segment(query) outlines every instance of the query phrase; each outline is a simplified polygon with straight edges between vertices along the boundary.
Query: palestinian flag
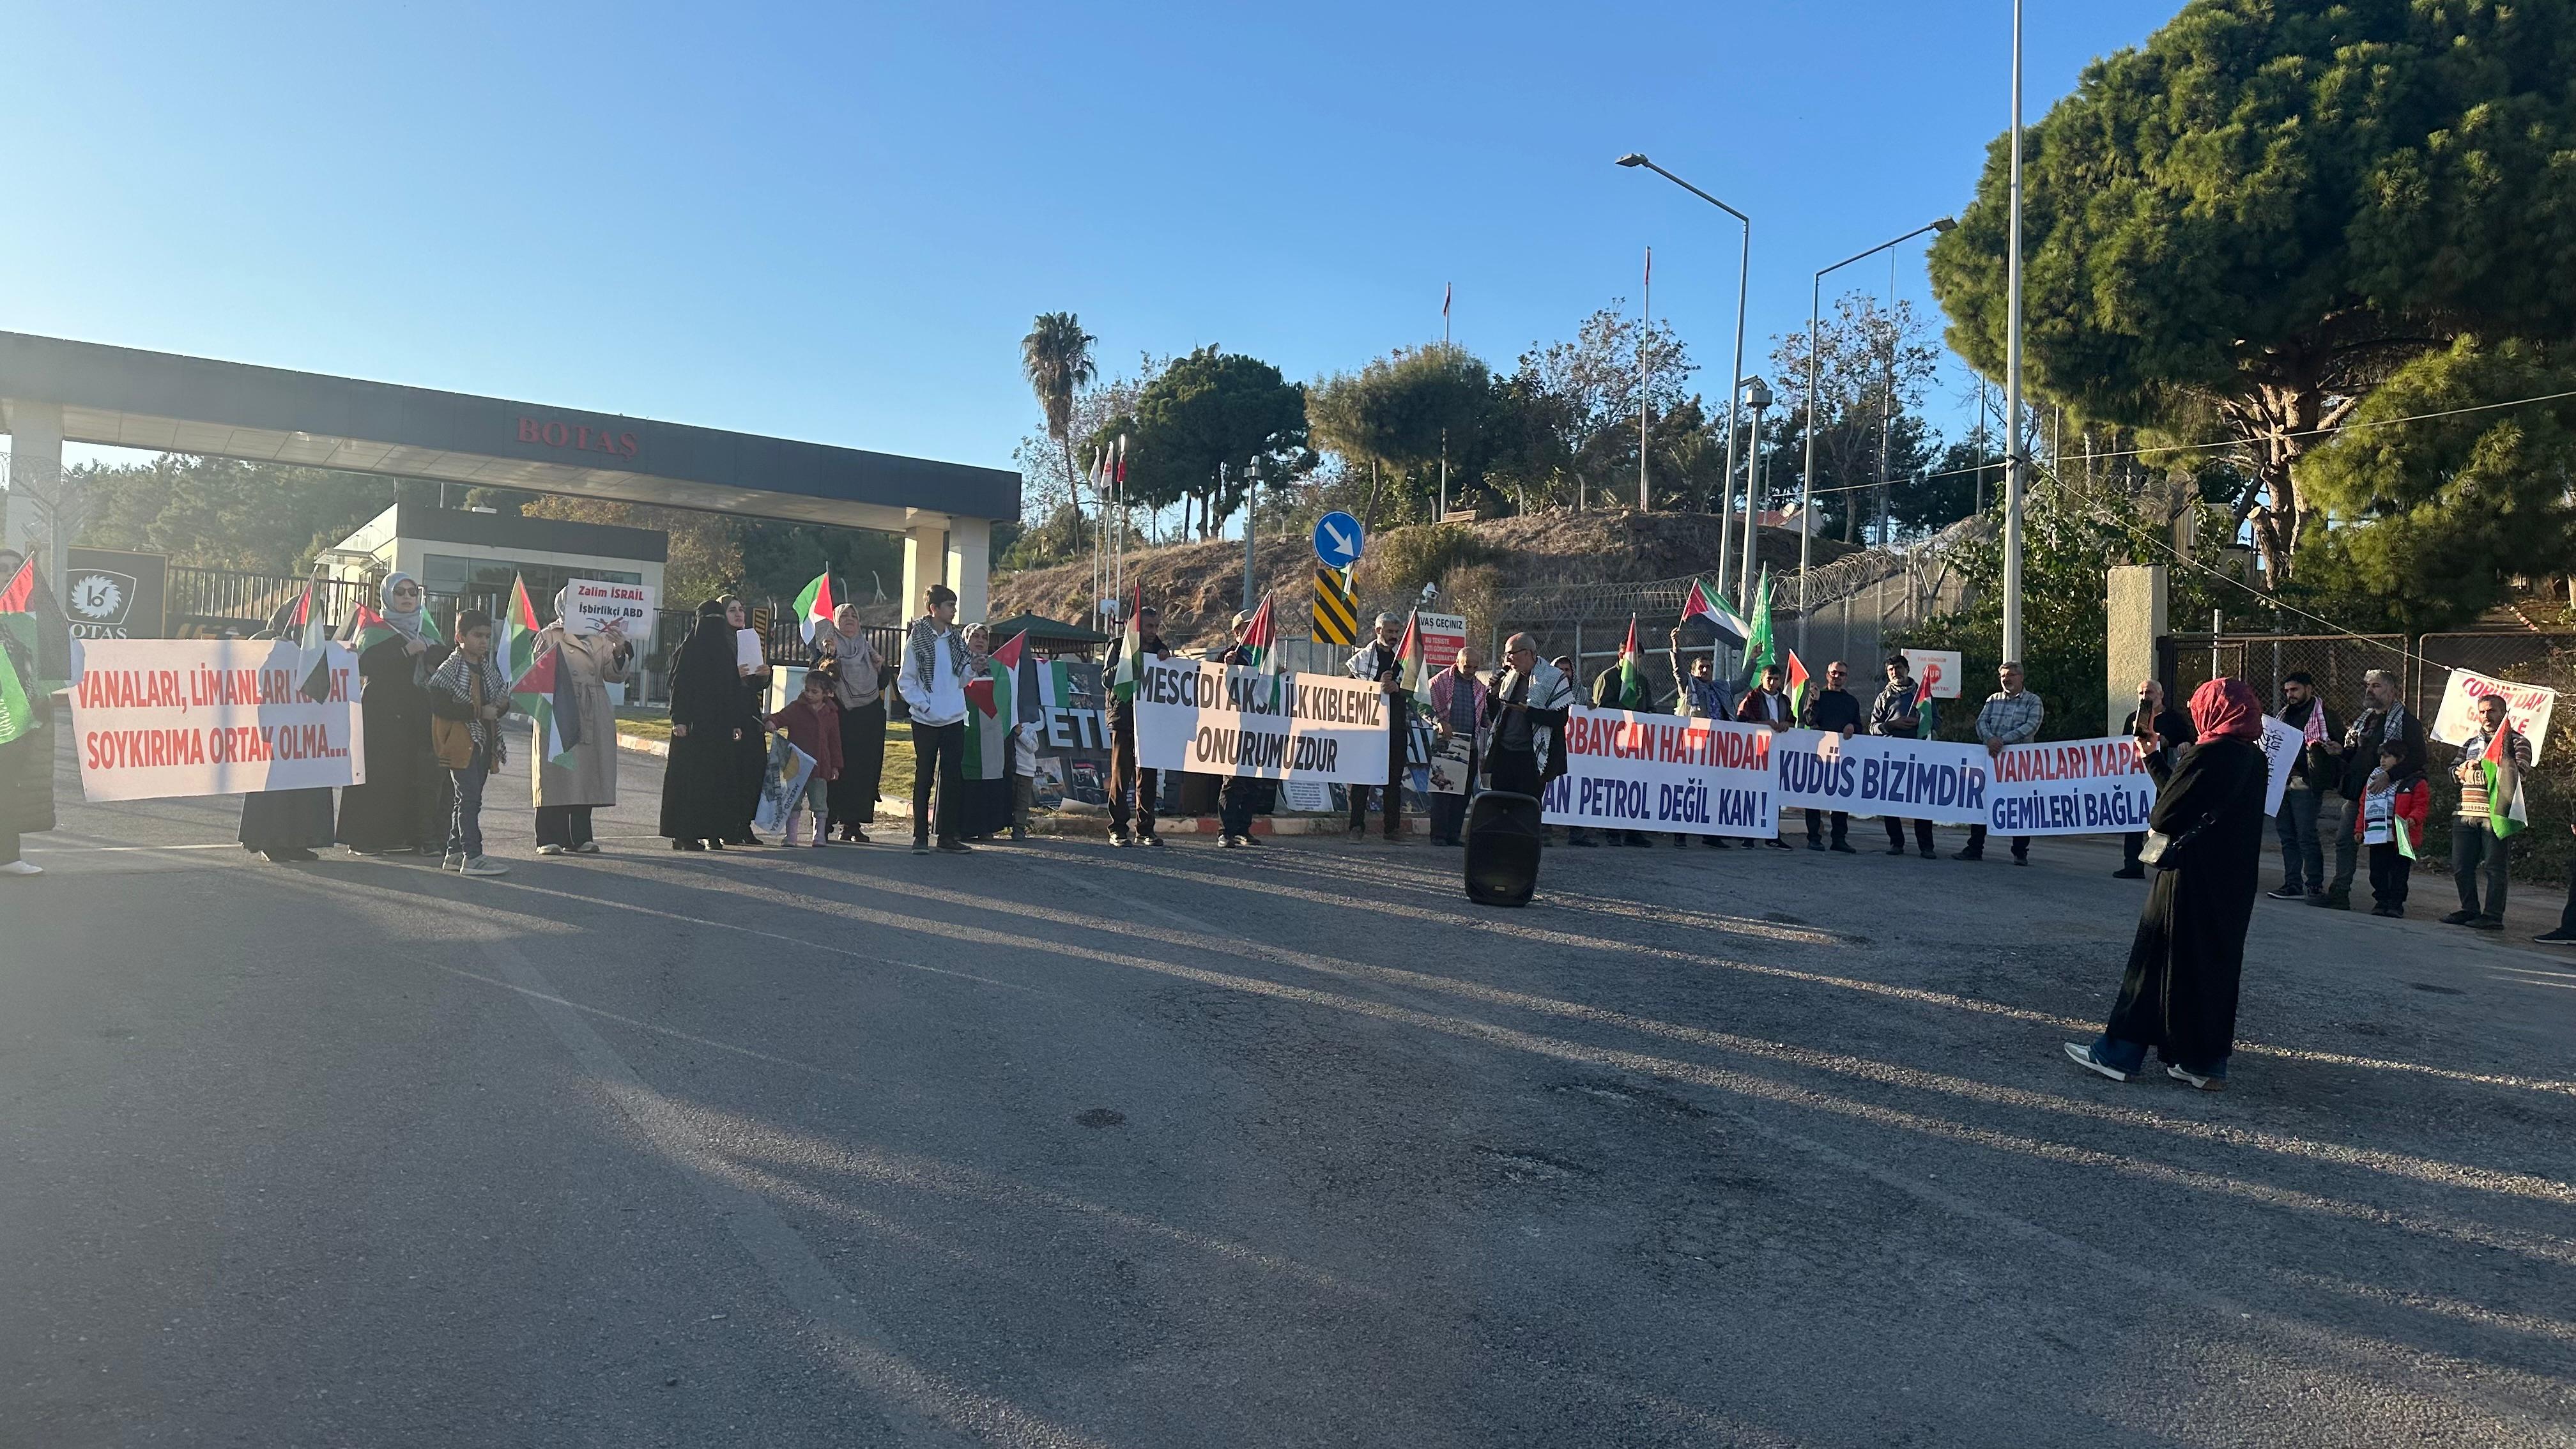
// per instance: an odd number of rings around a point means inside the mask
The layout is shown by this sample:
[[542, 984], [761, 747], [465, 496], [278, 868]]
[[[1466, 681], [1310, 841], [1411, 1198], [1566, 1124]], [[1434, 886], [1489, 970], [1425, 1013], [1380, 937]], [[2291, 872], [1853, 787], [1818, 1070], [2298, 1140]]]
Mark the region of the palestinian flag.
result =
[[68, 684], [74, 677], [74, 649], [66, 616], [31, 558], [0, 588], [0, 626], [18, 637], [32, 655], [34, 679], [38, 686]]
[[496, 653], [511, 684], [511, 708], [533, 720], [533, 737], [545, 761], [561, 766], [580, 742], [577, 704], [569, 692], [570, 669], [558, 667], [554, 649], [539, 650], [540, 626], [522, 576], [515, 576], [512, 594], [502, 619]]
[[32, 706], [25, 687], [7, 650], [0, 647], [0, 744], [10, 743], [25, 734], [32, 725]]
[[1125, 613], [1118, 661], [1104, 682], [1105, 692], [1117, 702], [1131, 702], [1141, 676], [1140, 657], [1142, 650], [1141, 615], [1141, 584], [1139, 584]]
[[544, 649], [526, 671], [514, 677], [509, 689], [515, 706], [535, 719], [535, 738], [545, 761], [564, 768], [581, 742], [579, 702], [572, 691], [573, 671], [561, 661], [560, 645]]
[[2528, 822], [2519, 771], [2507, 742], [2512, 733], [2510, 724], [2500, 726], [2492, 732], [2481, 760], [2488, 794], [2490, 827], [2498, 840], [2503, 840], [2520, 831]]
[[1793, 649], [1788, 654], [1786, 687], [1785, 692], [1790, 702], [1793, 721], [1803, 715], [1803, 706], [1810, 678], [1807, 670]]
[[1239, 645], [1249, 657], [1249, 666], [1271, 674], [1278, 672], [1275, 654], [1276, 629], [1270, 596], [1265, 593], [1256, 611], [1247, 624]]
[[1742, 614], [1695, 577], [1684, 602], [1681, 623], [1688, 624], [1695, 620], [1705, 625], [1728, 647], [1740, 649], [1745, 647], [1752, 633], [1752, 626]]
[[1917, 736], [1921, 739], [1933, 739], [1936, 728], [1933, 689], [1940, 675], [1940, 666], [1936, 661], [1927, 664], [1914, 696], [1913, 707], [1918, 721]]
[[[352, 617], [343, 627], [339, 636], [342, 642], [351, 644], [355, 651], [362, 654], [376, 645], [403, 637], [374, 607], [361, 602]], [[443, 642], [433, 619], [425, 608], [421, 613], [421, 638], [433, 643]]]
[[1651, 705], [1651, 691], [1641, 659], [1637, 637], [1637, 616], [1632, 613], [1631, 622], [1621, 652], [1618, 665], [1620, 676], [1618, 690], [1617, 707], [1631, 711], [1647, 710]]
[[1781, 660], [1773, 631], [1771, 601], [1772, 585], [1766, 564], [1758, 577], [1754, 599], [1754, 611], [1748, 627], [1743, 659], [1744, 673], [1741, 689], [1748, 690], [1758, 686], [1760, 675], [1766, 667], [1779, 664]]
[[1011, 732], [1017, 721], [1017, 676], [1025, 651], [1025, 630], [987, 658], [983, 674], [965, 683], [964, 691], [971, 705], [964, 722], [963, 777], [976, 780], [1006, 780], [1011, 772]]
[[330, 637], [322, 622], [321, 611], [312, 584], [308, 582], [299, 598], [289, 631], [297, 643], [302, 674], [300, 693], [307, 699], [318, 702], [328, 700], [330, 691]]
[[1408, 613], [1406, 628], [1397, 649], [1398, 687], [1409, 695], [1419, 695], [1424, 684], [1425, 648], [1418, 625], [1418, 612]]
[[820, 630], [830, 626], [837, 607], [837, 601], [828, 568], [806, 586], [797, 598], [795, 607], [801, 620], [802, 637], [810, 647]]

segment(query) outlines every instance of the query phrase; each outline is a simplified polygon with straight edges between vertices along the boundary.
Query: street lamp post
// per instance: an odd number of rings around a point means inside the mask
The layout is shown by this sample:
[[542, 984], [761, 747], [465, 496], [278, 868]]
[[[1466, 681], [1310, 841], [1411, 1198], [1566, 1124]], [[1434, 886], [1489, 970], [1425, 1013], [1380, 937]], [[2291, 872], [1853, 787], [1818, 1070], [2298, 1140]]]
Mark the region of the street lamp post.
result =
[[1740, 382], [1740, 392], [1745, 405], [1753, 415], [1746, 453], [1746, 485], [1743, 560], [1739, 576], [1745, 581], [1746, 601], [1742, 606], [1749, 615], [1753, 607], [1749, 593], [1756, 566], [1755, 544], [1758, 537], [1758, 483], [1762, 458], [1761, 433], [1763, 415], [1776, 398], [1762, 378], [1756, 376]]
[[1954, 218], [1946, 216], [1816, 271], [1811, 282], [1811, 309], [1804, 427], [1805, 435], [1800, 494], [1800, 560], [1798, 648], [1807, 648], [1807, 573], [1811, 563], [1813, 479], [1816, 446], [1821, 284], [1825, 275], [1899, 245], [1926, 232], [1946, 233], [1956, 225]]
[[[1617, 158], [1618, 166], [1649, 169], [1737, 219], [1744, 230], [1739, 265], [1739, 288], [1730, 377], [1741, 377], [1746, 314], [1746, 292], [1749, 280], [1750, 219], [1746, 215], [1650, 161], [1643, 153], [1630, 153]], [[1731, 389], [1727, 422], [1727, 443], [1724, 475], [1731, 490], [1737, 455], [1737, 407], [1735, 394]], [[1724, 595], [1728, 512], [1721, 508], [1718, 591]], [[1749, 579], [1742, 586], [1749, 591]]]

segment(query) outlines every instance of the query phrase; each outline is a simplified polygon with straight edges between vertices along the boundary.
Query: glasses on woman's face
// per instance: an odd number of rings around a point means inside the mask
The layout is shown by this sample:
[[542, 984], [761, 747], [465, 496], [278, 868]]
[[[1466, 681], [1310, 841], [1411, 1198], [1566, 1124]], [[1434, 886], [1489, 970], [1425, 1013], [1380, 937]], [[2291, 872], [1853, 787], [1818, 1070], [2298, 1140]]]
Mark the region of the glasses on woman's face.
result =
[[406, 585], [396, 587], [392, 592], [395, 598], [417, 598], [421, 596], [422, 590], [415, 586]]

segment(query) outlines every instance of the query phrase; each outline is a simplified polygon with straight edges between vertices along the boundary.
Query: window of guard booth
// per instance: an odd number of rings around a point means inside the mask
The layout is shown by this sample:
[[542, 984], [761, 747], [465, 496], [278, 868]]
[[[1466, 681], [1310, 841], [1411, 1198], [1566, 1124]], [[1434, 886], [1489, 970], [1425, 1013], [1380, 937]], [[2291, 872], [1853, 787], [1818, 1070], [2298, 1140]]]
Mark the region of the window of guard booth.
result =
[[437, 554], [423, 554], [424, 586], [433, 595], [495, 594], [506, 601], [515, 576], [525, 578], [532, 606], [543, 623], [553, 621], [555, 595], [574, 577], [614, 583], [642, 584], [640, 572], [594, 567], [466, 558]]

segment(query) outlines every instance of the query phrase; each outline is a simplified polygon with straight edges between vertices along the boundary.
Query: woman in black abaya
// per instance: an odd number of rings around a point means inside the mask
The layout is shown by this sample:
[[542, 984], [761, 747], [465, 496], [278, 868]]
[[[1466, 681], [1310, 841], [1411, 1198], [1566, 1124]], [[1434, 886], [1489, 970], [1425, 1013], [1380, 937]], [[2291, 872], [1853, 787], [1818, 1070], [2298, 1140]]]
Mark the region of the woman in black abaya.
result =
[[[244, 849], [260, 854], [273, 863], [316, 861], [315, 849], [331, 845], [335, 834], [333, 791], [327, 787], [245, 792], [237, 837]], [[289, 634], [301, 598], [285, 602], [272, 615], [267, 628], [251, 636], [256, 640], [275, 640]]]
[[2199, 741], [2178, 768], [2169, 768], [2160, 754], [2144, 757], [2161, 785], [2149, 826], [2171, 842], [2141, 917], [2126, 973], [2104, 1033], [2089, 1045], [2067, 1042], [2065, 1052], [2076, 1063], [2114, 1080], [2126, 1081], [2140, 1072], [2150, 1047], [2166, 1062], [2168, 1075], [2204, 1091], [2222, 1088], [2234, 1033], [2244, 946], [2256, 894], [2266, 818], [2264, 808], [2268, 775], [2260, 702], [2243, 680], [2224, 678], [2203, 683], [2190, 702]]
[[[726, 844], [755, 846], [764, 844], [753, 832], [752, 823], [758, 812], [766, 771], [769, 746], [766, 736], [768, 669], [762, 665], [744, 673], [737, 665], [736, 718], [740, 732], [735, 745], [735, 816], [722, 837]], [[748, 609], [738, 598], [724, 598], [726, 624], [737, 633], [749, 626]]]
[[337, 835], [340, 843], [356, 854], [444, 854], [453, 790], [446, 770], [438, 766], [431, 744], [431, 713], [425, 682], [450, 652], [427, 621], [423, 588], [411, 575], [395, 571], [381, 585], [382, 617], [387, 636], [363, 645], [358, 661], [368, 781], [346, 788], [341, 797]]
[[671, 739], [664, 777], [659, 831], [678, 850], [718, 849], [744, 830], [739, 763], [742, 739], [743, 681], [736, 664], [734, 628], [727, 619], [727, 601], [715, 598], [700, 606], [693, 631], [675, 656], [672, 672]]

